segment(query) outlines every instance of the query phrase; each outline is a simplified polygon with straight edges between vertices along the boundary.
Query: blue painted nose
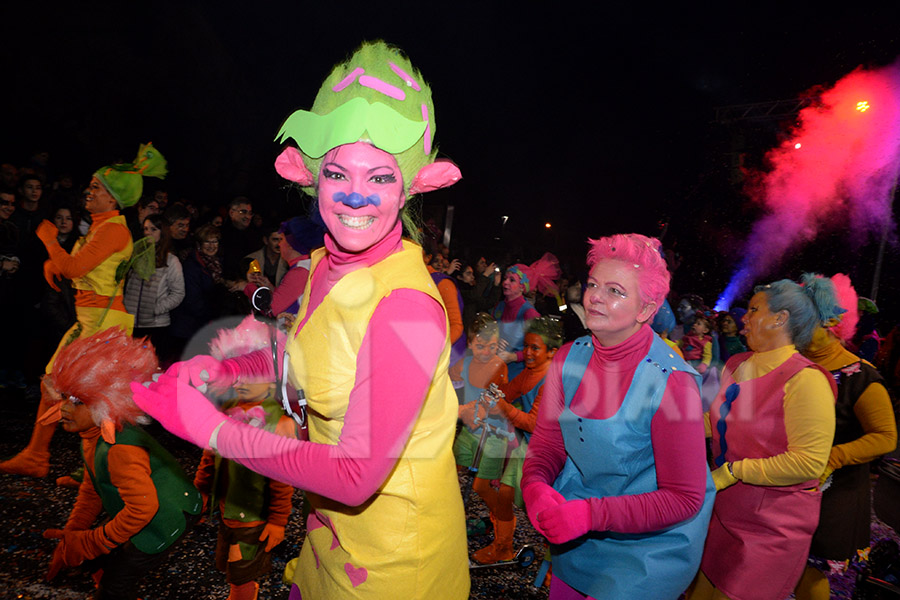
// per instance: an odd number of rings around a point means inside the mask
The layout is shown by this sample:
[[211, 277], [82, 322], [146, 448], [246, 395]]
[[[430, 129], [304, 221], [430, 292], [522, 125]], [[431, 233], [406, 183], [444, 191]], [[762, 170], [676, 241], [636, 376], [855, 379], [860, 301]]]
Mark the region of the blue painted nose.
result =
[[369, 204], [376, 206], [379, 206], [381, 202], [380, 197], [376, 194], [366, 197], [356, 192], [352, 192], [348, 195], [343, 192], [338, 192], [333, 195], [333, 201], [342, 203], [352, 208], [359, 208]]

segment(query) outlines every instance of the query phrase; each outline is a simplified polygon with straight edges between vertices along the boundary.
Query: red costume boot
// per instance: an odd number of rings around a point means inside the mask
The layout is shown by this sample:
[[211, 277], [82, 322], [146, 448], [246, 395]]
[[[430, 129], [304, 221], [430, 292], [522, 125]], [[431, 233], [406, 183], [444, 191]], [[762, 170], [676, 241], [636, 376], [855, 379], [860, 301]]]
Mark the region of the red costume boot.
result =
[[506, 560], [510, 560], [515, 557], [515, 552], [513, 546], [513, 536], [516, 525], [516, 521], [515, 517], [508, 521], [497, 520], [492, 512], [490, 516], [494, 527], [494, 540], [490, 545], [475, 552], [472, 557], [474, 561], [480, 564], [491, 564]]
[[31, 438], [28, 445], [14, 457], [0, 463], [0, 472], [37, 477], [46, 477], [49, 472], [49, 462], [50, 456], [49, 449], [50, 443], [56, 428], [55, 422], [48, 425], [40, 423], [40, 417], [56, 404], [50, 400], [48, 392], [42, 382], [41, 387], [41, 401], [38, 408], [37, 415]]
[[231, 592], [226, 600], [256, 600], [259, 588], [259, 584], [254, 581], [250, 581], [240, 585], [230, 584]]

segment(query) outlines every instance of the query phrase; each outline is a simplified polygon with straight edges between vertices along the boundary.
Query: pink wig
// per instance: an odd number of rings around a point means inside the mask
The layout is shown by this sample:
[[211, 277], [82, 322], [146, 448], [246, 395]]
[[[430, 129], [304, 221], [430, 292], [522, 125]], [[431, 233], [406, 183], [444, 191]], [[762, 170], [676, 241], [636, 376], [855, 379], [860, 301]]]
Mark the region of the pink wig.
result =
[[558, 291], [556, 282], [561, 274], [558, 259], [552, 254], [548, 252], [529, 266], [522, 264], [516, 264], [510, 267], [509, 271], [516, 274], [525, 288], [526, 295], [532, 288], [545, 295], [556, 295]]
[[855, 334], [859, 319], [858, 304], [858, 297], [849, 277], [841, 272], [831, 277], [838, 305], [846, 311], [842, 314], [838, 323], [831, 328], [832, 332], [843, 342], [849, 341]]
[[[263, 349], [271, 352], [271, 336], [269, 327], [264, 323], [258, 320], [252, 315], [247, 315], [236, 328], [219, 330], [216, 337], [209, 343], [210, 353], [217, 360], [222, 360], [239, 356]], [[245, 374], [241, 376], [241, 380], [249, 383], [267, 383], [273, 381], [273, 377], [269, 375], [253, 374]], [[276, 341], [278, 347], [282, 352], [286, 343], [286, 335], [278, 329]]]
[[112, 327], [85, 338], [77, 339], [62, 349], [55, 359], [50, 376], [53, 387], [65, 398], [73, 396], [88, 407], [95, 423], [100, 426], [104, 421], [111, 421], [119, 431], [125, 423], [134, 423], [143, 413], [133, 401], [130, 386], [131, 381], [148, 381], [158, 368], [158, 360], [150, 340], [132, 338], [120, 327]]
[[590, 270], [599, 262], [605, 260], [618, 260], [633, 266], [638, 274], [640, 298], [645, 304], [656, 303], [657, 309], [662, 306], [670, 288], [670, 274], [661, 252], [661, 244], [658, 239], [636, 234], [617, 234], [609, 237], [603, 237], [597, 240], [589, 239], [590, 249], [586, 259]]

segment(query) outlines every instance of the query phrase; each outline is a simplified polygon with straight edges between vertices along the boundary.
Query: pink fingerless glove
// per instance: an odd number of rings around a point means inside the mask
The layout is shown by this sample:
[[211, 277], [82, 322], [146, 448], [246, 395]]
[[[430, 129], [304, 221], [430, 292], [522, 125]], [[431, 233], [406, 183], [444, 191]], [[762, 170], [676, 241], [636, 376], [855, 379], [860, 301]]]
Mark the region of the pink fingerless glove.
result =
[[548, 508], [536, 515], [539, 525], [538, 529], [544, 534], [551, 543], [562, 544], [582, 536], [592, 529], [592, 514], [589, 500], [580, 499], [568, 501]]
[[166, 375], [171, 376], [182, 382], [186, 382], [202, 391], [208, 389], [203, 386], [208, 384], [218, 388], [228, 388], [237, 380], [237, 372], [228, 360], [220, 361], [209, 355], [198, 355], [188, 360], [172, 364], [166, 372]]
[[154, 418], [170, 432], [205, 449], [210, 449], [210, 438], [217, 427], [228, 419], [199, 391], [190, 386], [186, 381], [182, 381], [171, 375], [163, 374], [158, 380], [145, 386], [137, 382], [131, 382], [134, 401], [143, 411]]
[[537, 482], [529, 485], [522, 490], [523, 497], [529, 519], [534, 527], [541, 533], [546, 535], [541, 527], [538, 516], [547, 509], [565, 502], [564, 497], [557, 491], [545, 483]]

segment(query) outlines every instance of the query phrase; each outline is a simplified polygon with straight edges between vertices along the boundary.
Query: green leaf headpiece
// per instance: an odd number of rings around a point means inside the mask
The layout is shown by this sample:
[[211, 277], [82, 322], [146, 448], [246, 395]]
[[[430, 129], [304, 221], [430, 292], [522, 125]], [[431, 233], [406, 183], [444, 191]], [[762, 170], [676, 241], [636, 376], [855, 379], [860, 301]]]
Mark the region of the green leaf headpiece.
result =
[[156, 177], [164, 180], [167, 173], [166, 160], [158, 150], [152, 146], [152, 142], [140, 146], [136, 159], [133, 163], [125, 163], [101, 167], [94, 174], [104, 185], [122, 208], [130, 207], [137, 203], [143, 191], [143, 177]]
[[[364, 140], [395, 156], [402, 174], [406, 192], [420, 168], [433, 162], [437, 152], [433, 145], [436, 126], [430, 88], [402, 51], [381, 41], [363, 43], [347, 62], [337, 65], [322, 84], [311, 110], [297, 110], [287, 118], [276, 137], [276, 141], [294, 140], [303, 154], [304, 162], [314, 178], [318, 177], [322, 158], [331, 148]], [[315, 184], [303, 189], [315, 196]]]

